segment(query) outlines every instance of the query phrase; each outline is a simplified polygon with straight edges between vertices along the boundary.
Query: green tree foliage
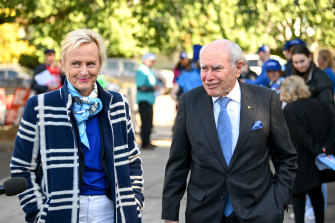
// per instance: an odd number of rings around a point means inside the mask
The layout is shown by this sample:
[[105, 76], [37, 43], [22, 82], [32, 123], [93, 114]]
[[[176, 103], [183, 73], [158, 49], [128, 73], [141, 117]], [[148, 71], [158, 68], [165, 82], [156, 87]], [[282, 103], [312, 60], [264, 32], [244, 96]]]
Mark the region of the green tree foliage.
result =
[[[260, 37], [261, 40], [267, 40], [272, 43], [272, 47], [280, 47], [283, 42], [298, 37], [306, 41], [311, 44], [316, 42], [320, 45], [331, 47], [335, 47], [335, 35], [334, 31], [335, 23], [335, 0], [297, 0], [293, 1], [289, 0], [283, 0], [279, 1], [273, 0], [269, 1], [253, 0], [240, 0], [238, 4], [242, 17], [244, 28]], [[253, 23], [257, 20], [257, 24]]]
[[130, 57], [139, 51], [138, 42], [133, 36], [135, 31], [142, 32], [146, 32], [134, 17], [130, 6], [127, 1], [80, 0], [64, 0], [60, 1], [52, 0], [39, 0], [19, 1], [6, 1], [0, 4], [0, 8], [3, 8], [0, 18], [0, 23], [11, 22], [15, 22], [26, 28], [27, 34], [26, 38], [30, 40], [31, 44], [37, 47], [38, 51], [37, 54], [42, 60], [44, 48], [54, 48], [59, 56], [61, 41], [68, 32], [80, 28], [90, 28], [102, 34], [106, 40], [106, 44], [108, 48], [108, 54], [111, 56], [123, 56]]
[[289, 0], [271, 0], [267, 1], [259, 0], [209, 0], [193, 1], [189, 0], [157, 1], [153, 1], [141, 0], [141, 7], [137, 10], [141, 23], [146, 23], [149, 29], [155, 28], [154, 38], [146, 34], [142, 34], [141, 37], [145, 36], [147, 42], [152, 41], [152, 45], [159, 43], [160, 49], [164, 49], [166, 45], [175, 49], [179, 47], [184, 48], [188, 48], [195, 43], [206, 43], [214, 39], [221, 38], [227, 38], [238, 43], [245, 51], [254, 51], [261, 45], [265, 43], [269, 45], [274, 49], [280, 52], [284, 44], [287, 40], [299, 37], [311, 44], [316, 42], [320, 45], [331, 47], [335, 47], [335, 34], [334, 30], [335, 24], [335, 0], [297, 0], [293, 1]]
[[316, 43], [323, 46], [335, 47], [335, 0], [271, 0], [267, 1], [259, 0], [168, 0], [65, 0], [60, 1], [54, 0], [1, 0], [0, 5], [0, 24], [7, 23], [16, 23], [25, 28], [27, 34], [25, 38], [38, 49], [37, 55], [42, 57], [44, 47], [54, 48], [59, 55], [61, 41], [69, 31], [79, 28], [91, 28], [102, 34], [106, 41], [109, 56], [118, 56], [131, 57], [140, 55], [150, 50], [156, 53], [169, 54], [177, 50], [185, 49], [191, 53], [193, 44], [205, 44], [212, 40], [220, 38], [227, 38], [238, 43], [246, 51], [254, 51], [264, 43], [279, 51], [287, 40], [298, 37], [306, 40], [309, 44]]
[[28, 55], [32, 55], [35, 51], [35, 47], [30, 45], [28, 41], [26, 40], [21, 39], [22, 34], [23, 30], [19, 28], [18, 24], [14, 24], [7, 23], [3, 24], [0, 24], [0, 63], [16, 63], [20, 60], [20, 55], [24, 53]]

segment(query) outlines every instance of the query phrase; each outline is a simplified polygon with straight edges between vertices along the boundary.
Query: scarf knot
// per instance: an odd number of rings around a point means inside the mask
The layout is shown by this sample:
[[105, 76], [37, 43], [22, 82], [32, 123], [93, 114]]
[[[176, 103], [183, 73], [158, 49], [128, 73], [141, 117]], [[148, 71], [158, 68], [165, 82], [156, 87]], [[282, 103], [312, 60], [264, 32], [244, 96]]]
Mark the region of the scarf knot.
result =
[[74, 102], [73, 106], [73, 110], [76, 121], [78, 126], [80, 137], [81, 142], [89, 149], [90, 149], [88, 138], [86, 132], [86, 121], [91, 117], [95, 115], [102, 110], [102, 101], [98, 97], [97, 83], [94, 83], [94, 87], [92, 91], [89, 96], [85, 97], [86, 96], [81, 96], [78, 92], [69, 81], [67, 81], [68, 85], [69, 92], [72, 96]]

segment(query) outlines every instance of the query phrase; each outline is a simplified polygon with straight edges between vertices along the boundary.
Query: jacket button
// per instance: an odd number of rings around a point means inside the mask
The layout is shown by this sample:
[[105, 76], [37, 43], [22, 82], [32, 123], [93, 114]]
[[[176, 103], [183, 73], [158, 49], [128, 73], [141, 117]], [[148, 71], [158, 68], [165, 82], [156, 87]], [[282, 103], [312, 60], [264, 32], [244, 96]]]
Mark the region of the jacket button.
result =
[[229, 173], [228, 175], [227, 173], [226, 178], [229, 179], [230, 177]]
[[220, 199], [223, 200], [224, 198], [224, 196], [221, 196]]

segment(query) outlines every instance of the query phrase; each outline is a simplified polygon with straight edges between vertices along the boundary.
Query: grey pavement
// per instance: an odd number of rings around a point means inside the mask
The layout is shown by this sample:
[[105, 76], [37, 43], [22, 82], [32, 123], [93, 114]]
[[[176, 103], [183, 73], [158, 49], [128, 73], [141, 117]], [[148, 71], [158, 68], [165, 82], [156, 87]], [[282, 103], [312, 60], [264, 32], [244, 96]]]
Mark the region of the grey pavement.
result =
[[[172, 125], [175, 115], [175, 106], [169, 96], [159, 96], [155, 105], [154, 118], [154, 130], [152, 136], [153, 143], [159, 147], [152, 151], [143, 150], [142, 154], [144, 174], [144, 184], [145, 206], [143, 214], [143, 223], [158, 223], [163, 221], [160, 218], [162, 190], [163, 186], [165, 165], [168, 158], [172, 132]], [[18, 200], [16, 196], [12, 197], [7, 197], [3, 195], [0, 198], [0, 223], [19, 223], [24, 222], [24, 214], [20, 209]], [[0, 184], [9, 177], [9, 164], [13, 142], [7, 142], [7, 144], [0, 143]], [[328, 183], [328, 201], [326, 215], [326, 223], [335, 223], [335, 183]], [[181, 223], [185, 222], [184, 213], [186, 200], [184, 196], [181, 203], [180, 218]], [[287, 212], [285, 212], [285, 218], [284, 223], [294, 223], [294, 220], [289, 218], [289, 214], [293, 212], [291, 206]], [[272, 211], [266, 209], [263, 211]]]

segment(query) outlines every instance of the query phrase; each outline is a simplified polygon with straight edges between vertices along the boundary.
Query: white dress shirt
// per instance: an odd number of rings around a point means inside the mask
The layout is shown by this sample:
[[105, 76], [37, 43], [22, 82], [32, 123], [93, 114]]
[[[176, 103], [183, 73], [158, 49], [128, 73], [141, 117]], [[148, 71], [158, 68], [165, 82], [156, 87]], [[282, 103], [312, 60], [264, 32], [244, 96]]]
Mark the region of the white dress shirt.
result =
[[[239, 84], [237, 80], [236, 83], [233, 89], [232, 90], [226, 97], [228, 97], [232, 100], [228, 103], [227, 108], [227, 112], [231, 122], [232, 130], [232, 153], [233, 155], [236, 146], [239, 135], [240, 118], [241, 100], [241, 92]], [[220, 98], [218, 97], [212, 97], [214, 113], [215, 122], [217, 127], [218, 119], [218, 117], [221, 109], [219, 104], [216, 100]]]

